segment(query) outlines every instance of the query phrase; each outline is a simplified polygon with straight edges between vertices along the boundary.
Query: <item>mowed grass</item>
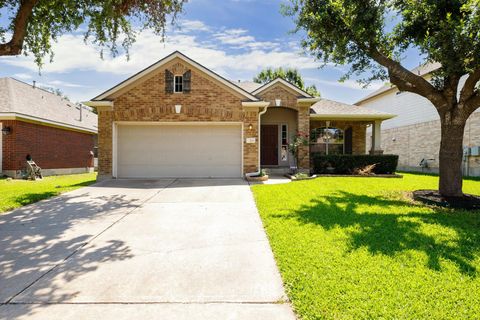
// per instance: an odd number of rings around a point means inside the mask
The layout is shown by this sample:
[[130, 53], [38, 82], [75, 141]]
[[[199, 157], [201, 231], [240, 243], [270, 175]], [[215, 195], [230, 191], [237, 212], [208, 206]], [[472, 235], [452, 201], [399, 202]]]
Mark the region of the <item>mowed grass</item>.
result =
[[[480, 319], [480, 213], [428, 207], [411, 201], [407, 193], [416, 189], [433, 189], [437, 187], [438, 177], [406, 174], [403, 179], [367, 178], [323, 178], [280, 185], [256, 185], [252, 187], [256, 201], [289, 297], [295, 310], [301, 319]], [[480, 195], [480, 181], [468, 180], [464, 182], [464, 192]]]
[[0, 213], [44, 199], [94, 183], [96, 179], [96, 173], [89, 173], [87, 174], [81, 174], [58, 176], [54, 176], [46, 177], [41, 180], [32, 181], [30, 180], [16, 180], [0, 179]]

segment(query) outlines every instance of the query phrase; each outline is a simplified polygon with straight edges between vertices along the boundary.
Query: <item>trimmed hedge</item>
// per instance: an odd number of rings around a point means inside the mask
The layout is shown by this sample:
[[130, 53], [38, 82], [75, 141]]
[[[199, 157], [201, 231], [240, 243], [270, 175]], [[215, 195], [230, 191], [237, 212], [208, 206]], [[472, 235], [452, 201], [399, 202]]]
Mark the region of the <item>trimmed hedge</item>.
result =
[[333, 173], [326, 168], [330, 166], [334, 168], [334, 174], [352, 174], [355, 169], [362, 168], [368, 165], [376, 164], [376, 165], [373, 171], [376, 174], [391, 174], [395, 173], [398, 163], [398, 155], [324, 155], [317, 153], [312, 154], [314, 174]]

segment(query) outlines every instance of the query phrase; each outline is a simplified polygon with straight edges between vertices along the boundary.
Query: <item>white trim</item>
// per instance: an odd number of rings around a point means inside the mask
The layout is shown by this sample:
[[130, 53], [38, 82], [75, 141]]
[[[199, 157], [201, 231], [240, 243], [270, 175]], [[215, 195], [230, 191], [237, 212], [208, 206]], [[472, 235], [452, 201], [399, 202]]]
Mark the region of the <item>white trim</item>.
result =
[[125, 126], [131, 125], [162, 126], [190, 126], [194, 125], [203, 126], [214, 125], [219, 126], [223, 125], [228, 126], [239, 126], [241, 133], [241, 166], [240, 170], [242, 178], [244, 174], [244, 123], [240, 121], [232, 121], [228, 122], [224, 121], [200, 121], [164, 122], [140, 121], [114, 121], [112, 131], [112, 177], [117, 178], [118, 158], [118, 125]]
[[117, 124], [118, 123], [114, 122], [112, 124], [112, 176], [115, 178], [117, 178], [117, 161], [118, 157], [117, 150], [118, 150], [117, 145], [118, 141], [117, 136]]
[[210, 124], [217, 125], [236, 125], [243, 124], [243, 122], [239, 121], [180, 121], [169, 121], [165, 122], [157, 121], [116, 121], [113, 123], [120, 125], [169, 125], [173, 126], [184, 125], [212, 125]]
[[27, 120], [36, 122], [44, 124], [48, 124], [54, 126], [60, 127], [77, 130], [78, 131], [82, 131], [97, 134], [98, 132], [98, 128], [97, 130], [91, 129], [86, 128], [55, 121], [53, 121], [32, 116], [12, 112], [10, 113], [0, 113], [0, 120]]
[[86, 102], [82, 102], [82, 104], [92, 107], [108, 107], [113, 108], [114, 104], [114, 102], [112, 101], [84, 101]]
[[157, 62], [124, 81], [119, 84], [96, 97], [92, 100], [96, 101], [105, 99], [117, 92], [161, 67], [176, 58], [182, 59], [196, 68], [218, 81], [237, 92], [249, 99], [254, 101], [258, 101], [258, 98], [244, 90], [239, 87], [231, 82], [227, 80], [191, 59], [186, 56], [179, 51], [175, 51], [175, 52]]
[[377, 115], [373, 114], [372, 115], [352, 114], [324, 114], [326, 115], [318, 114], [312, 114], [311, 113], [310, 118], [316, 120], [353, 120], [362, 121], [381, 120], [385, 120], [390, 119], [396, 117], [396, 115], [390, 114], [381, 114]]
[[311, 95], [292, 84], [285, 80], [281, 78], [278, 78], [260, 87], [254, 91], [253, 90], [252, 94], [256, 95], [259, 93], [264, 91], [277, 83], [281, 83], [286, 86], [303, 96], [307, 98], [313, 98]]
[[297, 103], [301, 104], [306, 103], [304, 104], [310, 103], [312, 104], [322, 100], [322, 98], [318, 97], [315, 97], [311, 98], [299, 98], [297, 99]]
[[[174, 75], [173, 88], [173, 93], [183, 93], [183, 75]], [[180, 78], [181, 79], [180, 83], [181, 81], [181, 86], [182, 90], [181, 91], [177, 91], [176, 88], [176, 82], [177, 78]]]

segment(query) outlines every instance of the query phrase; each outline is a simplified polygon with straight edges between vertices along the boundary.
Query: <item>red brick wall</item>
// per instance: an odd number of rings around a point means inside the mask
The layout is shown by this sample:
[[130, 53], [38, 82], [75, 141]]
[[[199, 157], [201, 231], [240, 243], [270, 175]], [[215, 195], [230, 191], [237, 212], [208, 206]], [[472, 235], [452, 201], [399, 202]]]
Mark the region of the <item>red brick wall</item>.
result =
[[35, 162], [42, 168], [47, 169], [78, 168], [93, 167], [93, 158], [90, 154], [94, 146], [94, 135], [47, 126], [14, 120], [15, 121], [1, 121], [4, 127], [12, 127], [12, 132], [8, 135], [3, 135], [3, 159], [2, 164], [3, 170], [19, 170], [25, 168], [26, 155], [30, 154]]

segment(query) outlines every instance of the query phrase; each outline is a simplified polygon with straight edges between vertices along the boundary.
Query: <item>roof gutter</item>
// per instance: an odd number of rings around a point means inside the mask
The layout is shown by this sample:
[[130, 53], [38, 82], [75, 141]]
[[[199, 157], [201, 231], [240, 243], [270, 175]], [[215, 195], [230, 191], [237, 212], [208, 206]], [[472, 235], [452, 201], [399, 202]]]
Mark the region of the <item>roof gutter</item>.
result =
[[0, 113], [0, 120], [24, 120], [27, 122], [37, 123], [41, 124], [45, 124], [50, 126], [69, 129], [77, 131], [92, 133], [97, 134], [98, 130], [88, 128], [79, 126], [72, 125], [60, 122], [48, 120], [36, 117], [14, 112], [6, 113]]
[[[247, 173], [245, 174], [247, 177], [251, 177], [260, 175], [261, 171], [261, 148], [260, 141], [261, 143], [260, 136], [260, 131], [259, 129], [258, 132], [258, 171], [254, 172]], [[258, 127], [260, 130], [261, 121], [261, 116], [267, 112], [268, 107], [270, 103], [266, 102], [263, 102], [264, 104], [264, 108], [258, 115]]]
[[370, 115], [364, 115], [358, 114], [360, 115], [352, 114], [310, 114], [310, 118], [312, 119], [321, 120], [356, 120], [360, 121], [362, 120], [366, 121], [375, 120], [387, 120], [396, 117], [397, 115], [392, 114]]
[[81, 102], [85, 105], [95, 108], [104, 108], [109, 110], [113, 110], [114, 102], [112, 101], [102, 100], [104, 101], [89, 101]]

